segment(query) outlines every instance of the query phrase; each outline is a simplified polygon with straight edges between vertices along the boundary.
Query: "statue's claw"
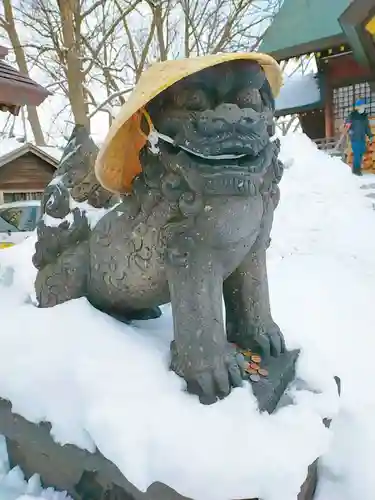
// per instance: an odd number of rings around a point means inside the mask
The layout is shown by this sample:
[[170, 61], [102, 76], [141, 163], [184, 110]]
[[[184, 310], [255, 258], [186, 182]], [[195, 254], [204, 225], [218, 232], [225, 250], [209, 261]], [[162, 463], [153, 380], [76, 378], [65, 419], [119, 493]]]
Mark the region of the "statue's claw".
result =
[[268, 326], [267, 331], [268, 337], [270, 338], [271, 354], [272, 356], [277, 357], [286, 351], [286, 348], [284, 336], [281, 331], [279, 327], [276, 323], [272, 321], [271, 325]]
[[267, 328], [263, 327], [256, 328], [253, 340], [255, 345], [259, 347], [262, 353], [265, 358], [273, 357], [277, 357], [286, 350], [284, 337], [280, 329], [277, 324], [272, 321], [270, 325], [267, 325]]
[[[172, 345], [172, 361], [171, 366], [176, 372], [184, 377], [187, 383], [187, 391], [198, 396], [201, 403], [207, 405], [215, 403], [219, 399], [223, 399], [230, 393], [233, 388], [242, 386], [244, 375], [245, 362], [243, 356], [229, 346], [227, 352], [222, 356], [216, 356], [208, 362], [205, 358], [205, 368], [196, 369], [188, 364], [185, 371], [180, 360], [176, 359], [177, 354]], [[198, 361], [194, 358], [194, 366]]]
[[253, 326], [249, 328], [240, 328], [239, 331], [232, 328], [228, 331], [228, 337], [230, 341], [244, 349], [248, 349], [254, 352], [259, 352], [266, 360], [270, 357], [277, 357], [284, 353], [286, 349], [284, 337], [278, 325], [271, 319], [266, 326], [264, 325]]

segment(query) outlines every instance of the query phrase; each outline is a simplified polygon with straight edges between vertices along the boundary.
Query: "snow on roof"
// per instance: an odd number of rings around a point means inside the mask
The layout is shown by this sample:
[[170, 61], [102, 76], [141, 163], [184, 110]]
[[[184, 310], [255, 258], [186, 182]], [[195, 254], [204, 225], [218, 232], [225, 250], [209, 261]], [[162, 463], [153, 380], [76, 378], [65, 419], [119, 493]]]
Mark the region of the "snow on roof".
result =
[[314, 73], [303, 75], [294, 75], [286, 79], [281, 89], [279, 96], [276, 100], [276, 112], [298, 108], [302, 108], [308, 106], [316, 104], [318, 106], [322, 99], [319, 83], [318, 75]]
[[24, 146], [24, 143], [20, 143], [19, 141], [14, 138], [6, 138], [0, 140], [0, 157], [1, 157], [5, 156], [14, 151], [18, 150]]
[[31, 152], [41, 157], [50, 163], [56, 166], [62, 155], [62, 151], [57, 148], [48, 146], [41, 147], [31, 143], [20, 142], [14, 138], [6, 138], [0, 140], [0, 167], [19, 156], [28, 152]]
[[56, 147], [48, 146], [39, 146], [39, 149], [43, 151], [47, 154], [55, 159], [55, 160], [60, 161], [61, 158], [63, 153], [63, 150]]

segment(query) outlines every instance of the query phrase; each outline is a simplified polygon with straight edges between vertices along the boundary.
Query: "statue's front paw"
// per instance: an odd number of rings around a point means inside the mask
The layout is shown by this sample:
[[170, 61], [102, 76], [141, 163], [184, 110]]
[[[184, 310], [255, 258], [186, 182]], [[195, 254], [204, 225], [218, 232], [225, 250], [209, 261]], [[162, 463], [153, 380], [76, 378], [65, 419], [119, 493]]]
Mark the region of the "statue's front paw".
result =
[[242, 323], [239, 325], [228, 324], [227, 327], [228, 339], [241, 348], [251, 350], [260, 354], [265, 358], [273, 357], [277, 357], [286, 350], [284, 337], [278, 325], [273, 320], [269, 320], [266, 324], [248, 325]]
[[260, 326], [255, 328], [253, 340], [256, 346], [258, 346], [262, 353], [265, 358], [271, 357], [278, 357], [286, 350], [284, 337], [279, 327], [275, 322], [271, 321], [267, 326]]
[[187, 391], [198, 396], [201, 403], [207, 405], [215, 403], [218, 399], [222, 399], [230, 393], [232, 388], [240, 387], [243, 383], [245, 363], [243, 356], [237, 353], [235, 349], [228, 345], [221, 354], [217, 353], [214, 356], [211, 351], [207, 357], [201, 350], [199, 356], [186, 356], [179, 355], [174, 342], [172, 342], [171, 349], [172, 358], [171, 361], [171, 369], [186, 380], [187, 386]]

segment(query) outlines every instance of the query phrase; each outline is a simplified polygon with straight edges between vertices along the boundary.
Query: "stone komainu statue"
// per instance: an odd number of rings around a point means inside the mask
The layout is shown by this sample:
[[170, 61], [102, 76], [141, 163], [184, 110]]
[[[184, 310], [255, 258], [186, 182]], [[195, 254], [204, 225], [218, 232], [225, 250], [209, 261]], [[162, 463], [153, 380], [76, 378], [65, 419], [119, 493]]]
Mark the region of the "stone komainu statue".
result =
[[[74, 298], [86, 297], [93, 306], [113, 316], [127, 320], [157, 316], [160, 305], [171, 302], [174, 322], [174, 339], [171, 346], [171, 369], [186, 379], [188, 391], [198, 395], [202, 403], [209, 404], [229, 394], [232, 387], [240, 386], [243, 378], [243, 363], [233, 344], [260, 351], [266, 356], [279, 356], [284, 350], [283, 336], [271, 317], [266, 266], [266, 250], [269, 244], [274, 211], [279, 201], [279, 184], [283, 169], [278, 157], [280, 142], [270, 140], [274, 135], [274, 98], [281, 86], [281, 73], [278, 65], [271, 57], [260, 54], [222, 54], [198, 58], [157, 63], [144, 73], [134, 91], [114, 122], [99, 153], [84, 129], [79, 127], [74, 130], [54, 178], [46, 189], [43, 202], [44, 215], [38, 226], [38, 239], [33, 261], [38, 271], [35, 287], [40, 307], [50, 307]], [[108, 210], [95, 225], [81, 205], [82, 201]], [[226, 325], [222, 307], [223, 296], [226, 310]]]

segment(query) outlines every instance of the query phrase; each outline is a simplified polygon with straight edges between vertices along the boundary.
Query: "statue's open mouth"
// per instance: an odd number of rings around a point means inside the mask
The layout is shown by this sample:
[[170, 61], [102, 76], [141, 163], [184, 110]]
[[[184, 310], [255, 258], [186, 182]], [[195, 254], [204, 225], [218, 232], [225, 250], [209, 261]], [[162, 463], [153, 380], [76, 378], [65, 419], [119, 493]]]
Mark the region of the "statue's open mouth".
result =
[[237, 154], [233, 153], [225, 154], [211, 155], [213, 154], [206, 154], [190, 147], [188, 144], [184, 144], [176, 143], [173, 139], [166, 135], [158, 133], [158, 137], [162, 140], [172, 145], [177, 148], [185, 151], [191, 155], [207, 160], [233, 160], [237, 159], [242, 158], [248, 155], [247, 153], [243, 153]]
[[154, 129], [148, 138], [151, 146], [151, 150], [157, 151], [157, 144], [159, 140], [172, 146], [177, 151], [182, 150], [190, 156], [194, 157], [198, 160], [208, 162], [223, 162], [230, 163], [238, 161], [244, 162], [252, 160], [259, 155], [268, 142], [277, 139], [274, 137], [270, 138], [265, 135], [261, 141], [258, 136], [255, 146], [250, 139], [247, 143], [246, 138], [242, 138], [223, 140], [220, 145], [220, 149], [226, 152], [216, 154], [212, 152], [212, 148], [208, 145], [201, 144], [195, 145], [188, 140], [178, 141], [166, 135], [159, 132]]

